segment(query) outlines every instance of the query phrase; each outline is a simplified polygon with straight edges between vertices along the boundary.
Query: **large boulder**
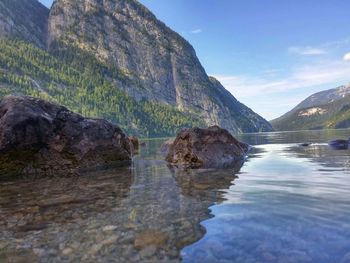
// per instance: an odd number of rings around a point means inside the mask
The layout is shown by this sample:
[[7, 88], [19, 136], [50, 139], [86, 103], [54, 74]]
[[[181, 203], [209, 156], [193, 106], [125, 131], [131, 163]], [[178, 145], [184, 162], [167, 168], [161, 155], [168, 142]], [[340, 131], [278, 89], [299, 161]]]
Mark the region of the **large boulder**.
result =
[[0, 177], [9, 176], [20, 174], [42, 173], [55, 175], [60, 174], [76, 173], [81, 170], [95, 168], [102, 166], [114, 164], [129, 164], [132, 157], [132, 147], [128, 138], [120, 128], [105, 120], [85, 118], [70, 111], [66, 108], [43, 100], [25, 96], [7, 96], [0, 101]]
[[166, 159], [170, 164], [184, 166], [194, 168], [225, 168], [234, 167], [243, 160], [250, 147], [249, 145], [238, 141], [228, 131], [217, 126], [213, 126], [206, 129], [197, 128], [185, 129], [178, 134], [175, 140], [170, 146]]

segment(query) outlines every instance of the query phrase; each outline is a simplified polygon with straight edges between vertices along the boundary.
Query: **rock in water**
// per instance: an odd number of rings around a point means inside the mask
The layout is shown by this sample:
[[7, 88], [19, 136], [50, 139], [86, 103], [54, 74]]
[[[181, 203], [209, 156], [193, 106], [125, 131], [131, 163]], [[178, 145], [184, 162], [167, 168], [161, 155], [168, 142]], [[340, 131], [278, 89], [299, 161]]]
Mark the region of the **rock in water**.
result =
[[195, 128], [182, 130], [177, 136], [174, 142], [170, 147], [166, 159], [170, 164], [188, 166], [192, 168], [225, 168], [234, 167], [238, 161], [242, 161], [249, 149], [249, 145], [238, 141], [228, 131], [217, 126], [212, 126], [207, 129]]
[[75, 173], [82, 169], [96, 168], [105, 165], [130, 163], [132, 154], [132, 147], [128, 138], [120, 128], [105, 120], [85, 118], [70, 111], [66, 108], [43, 100], [24, 96], [7, 96], [0, 101], [0, 177], [24, 174], [52, 173], [54, 175], [59, 174]]
[[169, 150], [171, 146], [174, 142], [174, 140], [172, 139], [170, 139], [166, 141], [162, 144], [160, 149], [161, 153], [166, 154], [168, 154]]
[[307, 147], [313, 144], [311, 143], [300, 143], [302, 144], [298, 144], [303, 147]]
[[350, 141], [341, 139], [337, 139], [335, 140], [329, 141], [329, 143], [328, 143], [330, 147], [336, 150], [344, 150], [349, 148], [349, 142]]
[[138, 154], [139, 152], [140, 145], [139, 140], [138, 138], [134, 136], [130, 136], [129, 139], [132, 145], [133, 149], [132, 152], [133, 150], [133, 154]]

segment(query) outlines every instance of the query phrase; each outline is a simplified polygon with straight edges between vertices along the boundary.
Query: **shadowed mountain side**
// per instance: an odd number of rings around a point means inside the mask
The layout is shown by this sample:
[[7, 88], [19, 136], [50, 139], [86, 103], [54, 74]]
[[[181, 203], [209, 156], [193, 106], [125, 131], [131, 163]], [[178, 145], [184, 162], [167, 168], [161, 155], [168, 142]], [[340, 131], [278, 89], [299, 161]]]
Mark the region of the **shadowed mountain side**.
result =
[[46, 48], [47, 30], [48, 21], [49, 13], [49, 9], [36, 0], [2, 0], [0, 3], [0, 38], [6, 37], [17, 38], [25, 40], [34, 44], [42, 48]]

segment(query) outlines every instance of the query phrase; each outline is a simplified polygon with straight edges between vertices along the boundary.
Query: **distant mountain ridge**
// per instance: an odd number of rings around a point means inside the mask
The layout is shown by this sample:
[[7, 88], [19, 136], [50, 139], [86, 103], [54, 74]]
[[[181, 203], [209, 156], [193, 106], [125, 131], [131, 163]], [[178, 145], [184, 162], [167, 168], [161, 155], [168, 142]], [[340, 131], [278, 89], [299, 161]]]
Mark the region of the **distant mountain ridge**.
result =
[[330, 103], [333, 101], [342, 99], [343, 98], [350, 94], [350, 82], [349, 84], [340, 86], [336, 88], [323, 91], [316, 93], [310, 96], [299, 104], [300, 105], [297, 105], [295, 109], [299, 109]]
[[350, 84], [340, 86], [340, 87], [319, 92], [312, 95], [303, 101], [290, 111], [277, 119], [270, 121], [276, 130], [292, 130], [313, 129], [336, 128], [346, 128], [350, 127]]
[[[248, 132], [271, 131], [272, 127], [267, 121], [239, 102], [216, 80], [208, 76], [200, 63], [192, 46], [184, 39], [160, 21], [146, 8], [135, 0], [55, 0], [50, 11], [35, 0], [6, 0], [1, 3], [7, 11], [0, 18], [0, 25], [7, 25], [10, 17], [12, 30], [0, 30], [0, 38], [20, 38], [42, 49], [50, 57], [60, 59], [60, 63], [76, 69], [83, 74], [90, 66], [94, 72], [115, 87], [115, 91], [111, 91], [110, 96], [115, 96], [119, 92], [124, 92], [137, 107], [146, 102], [173, 110], [187, 114], [190, 119], [196, 120], [191, 124], [218, 125], [233, 132]], [[77, 100], [75, 104], [87, 109], [83, 114], [98, 114], [113, 121], [122, 120], [117, 106], [111, 101], [107, 112], [99, 110], [95, 101], [89, 101], [90, 106], [85, 99], [78, 97], [65, 98], [67, 92], [58, 88], [78, 90], [77, 85], [70, 81], [69, 86], [60, 79], [37, 76], [28, 70], [24, 72], [7, 64], [1, 68], [6, 74], [7, 82], [2, 83], [11, 94], [8, 73], [22, 77], [26, 75], [31, 81], [37, 83], [34, 87], [41, 86], [40, 92], [28, 88], [17, 89], [16, 92], [30, 94], [35, 93], [39, 96], [58, 101], [68, 107], [72, 99]], [[140, 117], [129, 117], [131, 121], [125, 121], [126, 129], [145, 130]], [[21, 3], [25, 3], [32, 15], [24, 23], [22, 17], [26, 14], [24, 9], [13, 9]], [[85, 84], [84, 89], [80, 96], [90, 96], [95, 88]], [[170, 127], [179, 128], [185, 123], [169, 118]], [[88, 68], [82, 65], [87, 61], [92, 62]], [[36, 61], [35, 65], [44, 64], [44, 61]], [[45, 71], [55, 71], [56, 69], [45, 68]], [[186, 126], [192, 126], [186, 120]], [[99, 97], [101, 93], [93, 95]]]

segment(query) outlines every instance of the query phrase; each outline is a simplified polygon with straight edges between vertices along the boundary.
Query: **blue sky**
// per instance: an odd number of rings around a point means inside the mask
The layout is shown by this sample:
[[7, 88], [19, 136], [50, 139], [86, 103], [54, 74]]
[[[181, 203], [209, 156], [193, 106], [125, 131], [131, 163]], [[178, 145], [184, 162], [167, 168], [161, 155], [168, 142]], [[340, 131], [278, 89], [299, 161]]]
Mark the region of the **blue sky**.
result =
[[50, 7], [53, 1], [51, 0], [39, 0], [39, 1], [48, 7]]
[[[346, 56], [350, 51], [350, 1], [346, 0], [246, 0], [141, 0], [156, 16], [174, 30], [186, 38], [195, 48], [198, 56], [208, 74], [217, 77], [228, 90], [238, 99], [267, 119], [275, 118], [289, 110], [302, 100], [313, 93], [322, 90], [336, 87], [350, 82], [350, 54]], [[42, 0], [47, 5], [51, 4], [49, 0]]]

